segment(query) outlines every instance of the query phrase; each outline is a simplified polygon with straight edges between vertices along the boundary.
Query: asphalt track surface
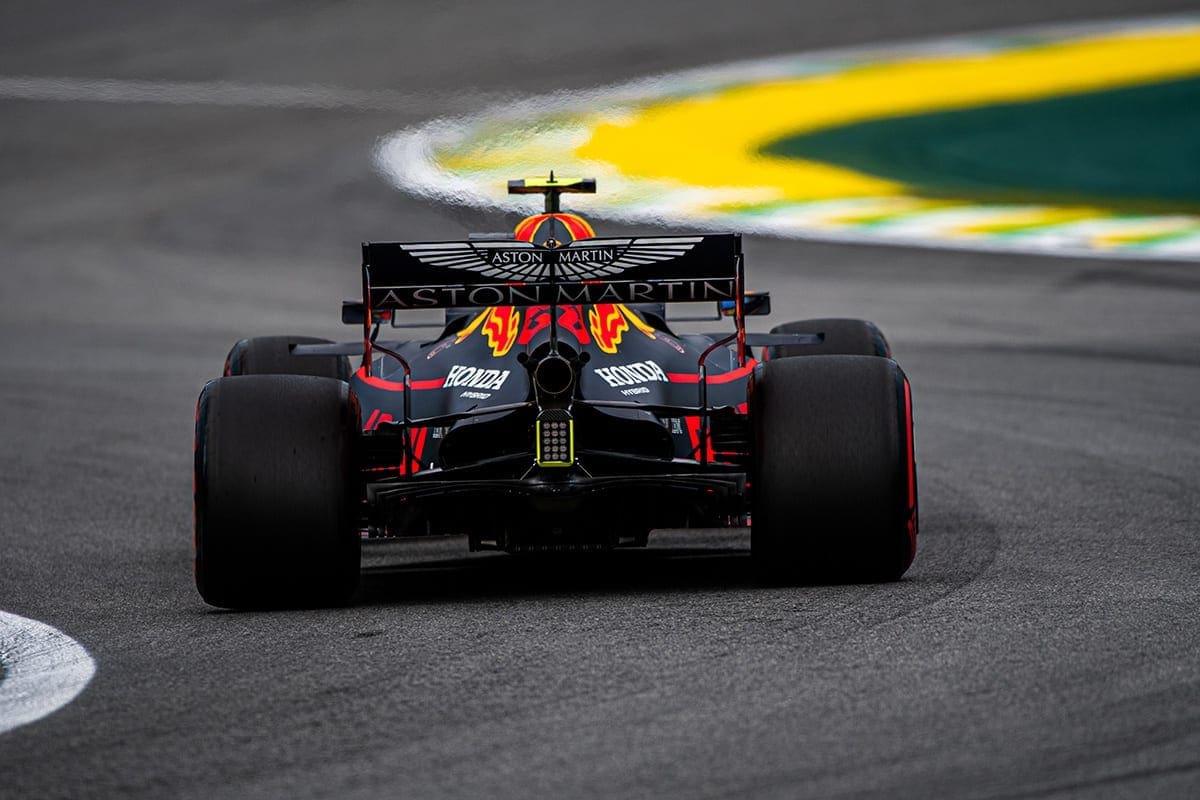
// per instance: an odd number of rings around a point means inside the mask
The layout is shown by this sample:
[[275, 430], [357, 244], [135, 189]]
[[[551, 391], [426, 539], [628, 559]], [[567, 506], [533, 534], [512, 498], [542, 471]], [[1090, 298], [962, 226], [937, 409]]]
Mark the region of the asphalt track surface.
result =
[[1106, 262], [748, 240], [751, 285], [775, 291], [776, 319], [839, 315], [872, 317], [886, 329], [915, 389], [922, 514], [920, 554], [903, 582], [879, 586], [760, 588], [752, 582], [744, 534], [657, 535], [648, 550], [550, 566], [498, 557], [465, 559], [461, 542], [371, 549], [360, 602], [344, 610], [268, 613], [217, 613], [194, 593], [190, 564], [190, 462], [194, 398], [236, 337], [274, 332], [346, 336], [336, 323], [337, 301], [358, 291], [357, 244], [362, 238], [453, 237], [500, 224], [496, 218], [432, 207], [393, 192], [371, 167], [375, 137], [493, 96], [605, 84], [657, 71], [788, 51], [1024, 24], [1178, 10], [1190, 3], [954, 0], [656, 4], [360, 4], [54, 4], [8, 1], [0, 9], [0, 75], [340, 87], [380, 100], [357, 108], [279, 107], [268, 91], [215, 91], [225, 102], [0, 101], [0, 609], [56, 625], [91, 651], [98, 673], [79, 699], [53, 715], [0, 736], [0, 796], [21, 797], [1063, 797], [1196, 796], [1200, 789], [1200, 421], [1200, 270], [1196, 265]]

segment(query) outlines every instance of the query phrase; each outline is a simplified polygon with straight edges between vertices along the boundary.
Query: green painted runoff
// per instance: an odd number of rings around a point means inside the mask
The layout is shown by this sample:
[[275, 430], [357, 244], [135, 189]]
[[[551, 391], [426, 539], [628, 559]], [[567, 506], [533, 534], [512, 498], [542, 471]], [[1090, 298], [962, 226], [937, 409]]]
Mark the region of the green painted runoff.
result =
[[982, 202], [1085, 203], [1134, 212], [1145, 209], [1193, 211], [1200, 207], [1200, 78], [1047, 99], [887, 119], [839, 127], [779, 140], [763, 147], [763, 154], [827, 162], [906, 184], [922, 196], [959, 198]]

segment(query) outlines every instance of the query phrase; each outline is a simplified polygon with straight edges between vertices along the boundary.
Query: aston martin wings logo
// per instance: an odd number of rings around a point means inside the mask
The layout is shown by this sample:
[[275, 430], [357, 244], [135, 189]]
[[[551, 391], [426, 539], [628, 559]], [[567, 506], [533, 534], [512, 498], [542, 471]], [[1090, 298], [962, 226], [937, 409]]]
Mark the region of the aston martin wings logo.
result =
[[465, 270], [498, 280], [543, 283], [549, 280], [551, 267], [556, 265], [556, 279], [563, 281], [586, 281], [612, 278], [633, 267], [674, 259], [690, 251], [702, 240], [702, 236], [591, 239], [572, 242], [566, 247], [555, 249], [542, 248], [527, 242], [455, 242], [400, 245], [405, 252], [431, 266]]

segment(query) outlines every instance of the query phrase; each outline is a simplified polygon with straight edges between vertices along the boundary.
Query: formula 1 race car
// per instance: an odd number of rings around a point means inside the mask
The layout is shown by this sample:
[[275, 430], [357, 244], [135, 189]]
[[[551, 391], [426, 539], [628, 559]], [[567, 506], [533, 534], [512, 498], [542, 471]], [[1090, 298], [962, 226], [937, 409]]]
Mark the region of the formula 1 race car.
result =
[[[917, 531], [917, 498], [910, 386], [877, 326], [861, 320], [823, 319], [787, 323], [764, 335], [746, 332], [746, 317], [770, 312], [769, 294], [746, 292], [740, 235], [716, 234], [597, 237], [586, 219], [560, 211], [560, 194], [596, 191], [593, 179], [556, 179], [510, 181], [509, 192], [545, 194], [545, 212], [523, 220], [512, 234], [472, 235], [467, 241], [420, 243], [373, 242], [362, 245], [362, 299], [343, 303], [342, 321], [362, 326], [362, 342], [340, 344], [296, 336], [243, 339], [228, 354], [223, 377], [208, 382], [198, 398], [195, 441], [195, 572], [202, 599], [222, 608], [332, 604], [348, 601], [357, 587], [363, 539], [466, 534], [470, 548], [522, 553], [644, 546], [652, 529], [748, 526], [754, 567], [773, 582], [898, 580], [913, 560]], [[678, 333], [666, 309], [680, 303], [705, 303], [733, 329], [717, 333]], [[385, 327], [404, 327], [421, 310], [434, 310], [441, 331], [428, 340], [386, 341], [379, 335]]]

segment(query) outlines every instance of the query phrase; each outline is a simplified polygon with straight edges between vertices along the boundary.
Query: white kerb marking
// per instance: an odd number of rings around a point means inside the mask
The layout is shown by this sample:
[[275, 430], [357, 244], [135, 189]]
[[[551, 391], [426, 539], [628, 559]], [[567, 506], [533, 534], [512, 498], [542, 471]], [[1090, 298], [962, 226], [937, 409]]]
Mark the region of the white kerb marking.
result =
[[38, 621], [0, 611], [0, 699], [0, 733], [33, 722], [54, 712], [75, 699], [92, 679], [96, 669], [95, 663], [84, 647], [61, 631]]

